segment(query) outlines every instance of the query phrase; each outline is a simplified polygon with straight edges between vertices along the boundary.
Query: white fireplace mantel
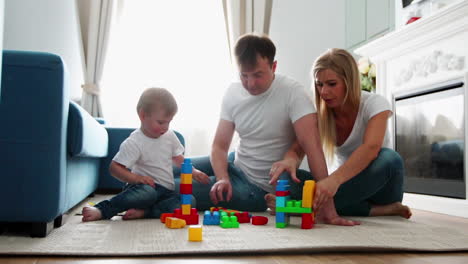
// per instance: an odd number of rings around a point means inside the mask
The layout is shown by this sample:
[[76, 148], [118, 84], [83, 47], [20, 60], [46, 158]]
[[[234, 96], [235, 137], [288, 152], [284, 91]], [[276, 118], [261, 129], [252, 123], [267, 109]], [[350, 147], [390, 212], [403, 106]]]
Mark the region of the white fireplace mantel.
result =
[[[467, 89], [468, 71], [468, 0], [455, 2], [433, 14], [416, 21], [359, 48], [354, 51], [358, 55], [367, 57], [377, 65], [377, 92], [392, 102], [394, 94], [407, 90], [420, 90], [433, 85], [457, 79], [465, 80], [465, 125], [468, 129], [468, 119], [467, 109], [468, 95]], [[414, 208], [464, 217], [468, 217], [468, 199], [456, 199], [404, 193], [404, 202]], [[468, 157], [465, 153], [465, 178], [468, 174]], [[465, 128], [465, 149], [468, 149], [468, 130]], [[391, 123], [389, 131], [394, 131]], [[465, 179], [466, 188], [468, 192], [468, 184]]]

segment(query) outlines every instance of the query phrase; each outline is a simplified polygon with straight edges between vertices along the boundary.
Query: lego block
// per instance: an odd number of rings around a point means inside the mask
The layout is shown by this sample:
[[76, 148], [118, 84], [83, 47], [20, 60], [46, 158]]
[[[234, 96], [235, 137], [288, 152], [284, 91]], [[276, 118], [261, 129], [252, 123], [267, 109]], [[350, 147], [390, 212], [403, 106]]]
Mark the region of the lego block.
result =
[[303, 187], [302, 202], [302, 207], [312, 208], [313, 202], [313, 198], [315, 187], [315, 181], [311, 180], [306, 180]]
[[211, 212], [207, 210], [204, 214], [203, 224], [206, 225], [220, 225], [220, 215], [219, 211], [217, 211]]
[[183, 216], [184, 215], [190, 215], [191, 213], [191, 205], [189, 204], [182, 204], [181, 207]]
[[276, 191], [289, 191], [290, 186], [288, 185], [277, 185], [276, 187]]
[[276, 217], [276, 223], [286, 223], [286, 213], [276, 212], [275, 219]]
[[268, 222], [268, 218], [263, 216], [252, 216], [251, 220], [251, 224], [256, 225], [266, 225]]
[[236, 216], [223, 216], [221, 217], [220, 226], [223, 228], [239, 228], [239, 223]]
[[183, 184], [192, 184], [192, 174], [190, 173], [191, 174], [186, 174], [182, 173], [180, 177], [180, 183]]
[[202, 241], [202, 226], [200, 225], [190, 225], [188, 229], [188, 240], [193, 242], [197, 242]]
[[290, 196], [277, 196], [276, 199], [276, 207], [286, 207], [286, 202], [290, 200]]
[[165, 223], [166, 227], [173, 229], [182, 228], [186, 226], [186, 221], [184, 219], [180, 219], [175, 217], [167, 217]]
[[286, 202], [286, 207], [276, 207], [276, 212], [293, 213], [312, 213], [312, 208], [306, 208], [302, 207], [302, 203], [299, 199], [299, 201], [295, 200], [290, 200]]
[[166, 218], [168, 217], [172, 217], [175, 215], [172, 213], [162, 213], [160, 217], [160, 221], [163, 223], [165, 223]]
[[182, 214], [182, 210], [179, 208], [178, 208], [174, 210], [174, 217], [181, 218], [179, 219], [184, 219], [188, 225], [198, 225], [199, 221], [199, 217], [198, 212], [196, 208], [191, 208], [191, 213], [188, 215], [186, 215]]
[[308, 214], [302, 214], [302, 218], [301, 229], [309, 229], [313, 228], [314, 224], [314, 217], [312, 213]]
[[276, 223], [276, 228], [284, 228], [288, 226], [290, 224], [286, 223]]
[[187, 158], [186, 157], [181, 165], [181, 173], [184, 174], [192, 174], [192, 168], [191, 159]]
[[192, 184], [180, 184], [180, 193], [183, 194], [192, 194]]
[[238, 212], [233, 214], [236, 216], [239, 223], [250, 223], [250, 217], [248, 212]]
[[276, 191], [276, 196], [288, 196], [290, 195], [290, 191]]
[[193, 195], [187, 194], [181, 194], [180, 197], [180, 203], [183, 204], [189, 204], [189, 205], [191, 204], [192, 196]]

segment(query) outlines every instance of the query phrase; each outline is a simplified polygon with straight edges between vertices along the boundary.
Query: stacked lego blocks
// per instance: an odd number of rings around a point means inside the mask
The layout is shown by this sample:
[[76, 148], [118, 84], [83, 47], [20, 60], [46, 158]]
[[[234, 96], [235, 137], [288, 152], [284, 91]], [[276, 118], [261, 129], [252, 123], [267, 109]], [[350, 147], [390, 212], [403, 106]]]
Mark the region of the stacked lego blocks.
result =
[[307, 180], [304, 184], [303, 191], [302, 200], [291, 200], [289, 187], [290, 187], [288, 180], [278, 180], [276, 188], [276, 228], [283, 228], [289, 225], [290, 213], [301, 214], [302, 218], [301, 227], [303, 229], [311, 229], [314, 224], [314, 216], [312, 207], [313, 203], [313, 198], [315, 187], [315, 181], [311, 180]]

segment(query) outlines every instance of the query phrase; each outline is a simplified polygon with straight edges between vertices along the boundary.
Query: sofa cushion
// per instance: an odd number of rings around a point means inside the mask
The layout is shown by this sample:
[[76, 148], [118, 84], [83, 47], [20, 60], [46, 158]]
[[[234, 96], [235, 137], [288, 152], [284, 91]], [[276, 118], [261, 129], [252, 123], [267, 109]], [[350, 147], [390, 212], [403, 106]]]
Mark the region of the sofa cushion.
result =
[[108, 150], [108, 135], [106, 129], [100, 124], [85, 110], [80, 106], [74, 102], [70, 101], [68, 121], [67, 140], [67, 151], [70, 156], [87, 157], [103, 157], [107, 156]]

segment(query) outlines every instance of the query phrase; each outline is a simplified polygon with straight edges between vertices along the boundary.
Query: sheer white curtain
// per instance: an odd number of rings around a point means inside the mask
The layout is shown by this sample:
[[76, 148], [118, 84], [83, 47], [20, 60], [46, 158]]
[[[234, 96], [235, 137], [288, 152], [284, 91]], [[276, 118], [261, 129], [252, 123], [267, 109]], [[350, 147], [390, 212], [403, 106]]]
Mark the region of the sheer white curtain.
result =
[[77, 2], [80, 12], [80, 19], [86, 21], [80, 21], [82, 29], [82, 33], [85, 67], [85, 82], [82, 86], [83, 91], [81, 104], [92, 116], [99, 117], [103, 117], [100, 99], [101, 81], [108, 45], [111, 28], [116, 15], [117, 0], [82, 0]]
[[179, 110], [170, 127], [182, 133], [187, 141], [186, 154], [190, 156], [205, 155], [209, 154], [218, 119], [222, 97], [233, 76], [230, 65], [228, 43], [224, 21], [222, 1], [216, 0], [193, 1], [189, 0], [145, 0], [135, 1], [124, 1], [124, 6], [120, 9], [119, 22], [113, 34], [113, 41], [110, 45], [103, 76], [102, 103], [105, 118], [110, 126], [139, 127], [139, 122], [136, 110], [136, 103], [142, 91], [149, 87], [163, 87], [171, 91], [178, 102]]

